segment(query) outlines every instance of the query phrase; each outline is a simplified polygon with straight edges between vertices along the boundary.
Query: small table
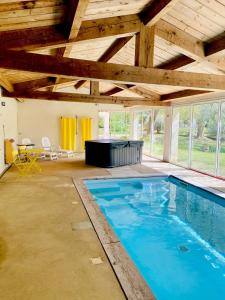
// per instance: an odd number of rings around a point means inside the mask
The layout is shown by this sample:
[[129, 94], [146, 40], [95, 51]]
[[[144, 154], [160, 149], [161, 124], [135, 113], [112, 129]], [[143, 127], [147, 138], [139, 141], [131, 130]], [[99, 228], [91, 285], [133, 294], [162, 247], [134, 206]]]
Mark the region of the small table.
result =
[[[20, 149], [20, 155], [24, 155], [25, 160], [24, 162], [20, 162], [19, 166], [18, 164], [17, 166], [21, 172], [22, 175], [27, 175], [33, 171], [33, 170], [37, 170], [39, 172], [43, 171], [37, 162], [37, 161], [40, 155], [44, 150], [42, 149], [37, 149], [31, 148], [33, 149]], [[21, 167], [21, 171], [20, 169]]]

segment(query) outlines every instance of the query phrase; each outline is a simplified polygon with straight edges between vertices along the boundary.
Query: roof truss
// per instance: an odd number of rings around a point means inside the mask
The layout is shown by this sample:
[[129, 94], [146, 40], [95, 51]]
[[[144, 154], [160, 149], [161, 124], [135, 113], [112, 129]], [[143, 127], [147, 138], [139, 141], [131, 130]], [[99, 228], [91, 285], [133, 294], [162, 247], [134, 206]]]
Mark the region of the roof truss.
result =
[[97, 62], [84, 60], [37, 54], [14, 51], [10, 50], [0, 51], [0, 68], [5, 69], [10, 69], [20, 71], [27, 71], [41, 74], [45, 74], [48, 76], [62, 76], [66, 78], [79, 78], [100, 81], [105, 81], [132, 84], [149, 84], [166, 85], [188, 87], [186, 88], [196, 89], [225, 90], [225, 75], [216, 75], [185, 72], [167, 70], [150, 68], [146, 68], [123, 65], [117, 64]]

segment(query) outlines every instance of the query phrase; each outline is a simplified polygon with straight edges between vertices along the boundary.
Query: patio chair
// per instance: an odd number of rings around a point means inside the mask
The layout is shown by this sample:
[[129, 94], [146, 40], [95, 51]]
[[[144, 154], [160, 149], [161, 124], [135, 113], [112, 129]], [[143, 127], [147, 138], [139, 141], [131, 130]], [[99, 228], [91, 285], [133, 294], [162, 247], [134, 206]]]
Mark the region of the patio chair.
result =
[[68, 150], [59, 148], [59, 153], [61, 157], [66, 157], [71, 158], [69, 157], [74, 157], [75, 153], [73, 150]]
[[[29, 150], [34, 149], [35, 144], [33, 143], [32, 142], [30, 138], [23, 138], [22, 141], [22, 145], [19, 146], [19, 151], [21, 152], [23, 150]], [[45, 155], [41, 152], [39, 150], [39, 154], [38, 159], [44, 159], [45, 157]], [[23, 145], [25, 146], [22, 146]]]
[[58, 156], [57, 152], [52, 150], [52, 147], [50, 141], [48, 137], [42, 137], [42, 146], [44, 150], [43, 154], [44, 154], [46, 159], [55, 160], [59, 159], [58, 158]]
[[25, 146], [26, 148], [27, 149], [31, 149], [34, 147], [31, 145], [32, 143], [30, 138], [23, 138], [22, 140], [22, 144], [27, 146]]

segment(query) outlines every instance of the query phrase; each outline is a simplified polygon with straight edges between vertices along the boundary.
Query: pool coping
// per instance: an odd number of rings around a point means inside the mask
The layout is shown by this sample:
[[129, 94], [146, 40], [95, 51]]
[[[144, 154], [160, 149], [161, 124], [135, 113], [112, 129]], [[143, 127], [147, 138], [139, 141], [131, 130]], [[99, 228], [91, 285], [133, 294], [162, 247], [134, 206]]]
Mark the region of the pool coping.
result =
[[93, 226], [112, 267], [121, 286], [128, 300], [155, 300], [156, 298], [151, 289], [128, 254], [104, 215], [101, 211], [100, 208], [85, 185], [84, 180], [118, 179], [140, 178], [172, 176], [182, 181], [204, 190], [225, 199], [225, 193], [222, 192], [214, 188], [205, 187], [204, 185], [179, 175], [170, 174], [155, 174], [151, 173], [151, 174], [128, 176], [126, 175], [122, 176], [97, 176], [81, 178], [73, 178], [73, 182], [76, 188]]
[[[74, 184], [78, 192], [92, 224], [100, 241], [103, 248], [115, 274], [127, 299], [130, 300], [157, 300], [153, 293], [151, 289], [137, 268], [113, 230], [93, 197], [84, 184], [84, 180], [103, 179], [112, 179], [127, 178], [127, 176], [122, 177], [102, 176], [97, 176], [93, 177], [89, 177], [77, 179], [78, 178], [73, 178]], [[150, 177], [148, 176], [139, 176], [142, 177]], [[129, 178], [133, 178], [130, 175]], [[133, 176], [134, 178], [138, 176]]]

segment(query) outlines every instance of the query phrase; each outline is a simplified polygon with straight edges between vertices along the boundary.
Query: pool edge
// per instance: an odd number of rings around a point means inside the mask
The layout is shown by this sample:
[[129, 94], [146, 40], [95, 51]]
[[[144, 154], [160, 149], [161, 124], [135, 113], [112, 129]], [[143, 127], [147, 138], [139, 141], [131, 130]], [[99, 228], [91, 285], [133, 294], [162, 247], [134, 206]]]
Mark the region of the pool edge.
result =
[[[84, 184], [84, 180], [93, 179], [112, 179], [115, 177], [109, 176], [100, 177], [92, 177], [77, 179], [73, 178], [73, 182], [77, 191], [86, 210], [95, 231], [103, 248], [115, 274], [127, 299], [132, 300], [155, 300], [156, 298], [153, 293], [151, 289], [137, 268], [111, 227], [104, 215], [101, 211], [98, 205]], [[146, 176], [139, 176], [142, 177], [148, 177]], [[125, 178], [124, 176], [119, 178]]]

